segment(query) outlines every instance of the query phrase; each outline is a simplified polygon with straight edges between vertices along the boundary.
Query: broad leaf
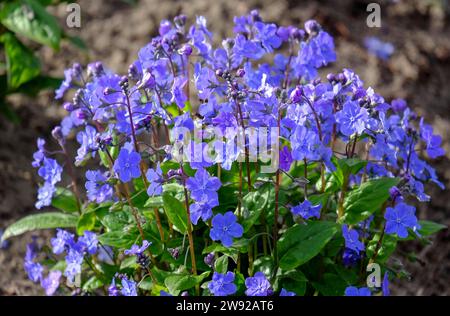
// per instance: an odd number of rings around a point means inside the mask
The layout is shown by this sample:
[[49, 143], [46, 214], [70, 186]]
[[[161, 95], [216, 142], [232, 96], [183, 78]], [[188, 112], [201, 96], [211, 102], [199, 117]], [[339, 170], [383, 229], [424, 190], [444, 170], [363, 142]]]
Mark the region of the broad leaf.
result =
[[184, 204], [167, 192], [164, 192], [163, 195], [164, 208], [167, 215], [170, 221], [174, 226], [177, 230], [184, 234], [187, 230], [187, 214]]
[[27, 232], [42, 229], [64, 228], [71, 227], [75, 227], [77, 224], [78, 217], [70, 214], [66, 214], [54, 212], [50, 212], [48, 213], [43, 213], [31, 215], [23, 218], [8, 227], [5, 231], [2, 237], [2, 241], [3, 241], [11, 237], [20, 235]]
[[398, 178], [380, 178], [367, 181], [360, 186], [348, 193], [344, 202], [344, 211], [343, 222], [353, 225], [368, 218], [371, 214], [380, 209], [389, 197], [389, 189], [398, 184], [399, 180]]
[[0, 37], [0, 41], [4, 43], [7, 65], [7, 75], [8, 87], [11, 89], [15, 89], [39, 75], [40, 71], [40, 63], [39, 61], [30, 50], [17, 40], [13, 34], [9, 33], [5, 33]]
[[421, 227], [419, 230], [419, 234], [423, 236], [427, 236], [432, 235], [442, 230], [447, 228], [447, 226], [437, 223], [431, 221], [421, 220], [420, 219], [419, 224]]
[[61, 30], [55, 17], [48, 13], [44, 7], [38, 2], [34, 0], [17, 0], [5, 4], [0, 12], [0, 22], [10, 30], [14, 32], [37, 42], [51, 47], [54, 49], [59, 49], [59, 47], [61, 36]]
[[169, 290], [172, 295], [177, 295], [181, 291], [187, 290], [202, 282], [211, 272], [207, 271], [198, 276], [190, 275], [171, 275], [167, 277], [164, 281], [164, 283]]
[[96, 220], [96, 216], [95, 212], [84, 212], [80, 217], [78, 221], [76, 230], [78, 235], [83, 235], [85, 230], [89, 231], [93, 230], [95, 226]]
[[76, 199], [74, 195], [71, 191], [64, 188], [57, 188], [56, 194], [55, 195], [52, 200], [52, 205], [56, 208], [65, 212], [69, 212], [70, 213], [79, 211]]
[[220, 257], [214, 262], [214, 267], [216, 272], [223, 274], [227, 272], [228, 270], [228, 256], [226, 255], [224, 255]]
[[307, 262], [318, 254], [324, 246], [328, 243], [338, 230], [338, 226], [334, 222], [319, 221], [315, 222], [310, 222], [305, 225], [297, 225], [290, 228], [285, 232], [278, 242], [278, 246], [280, 262], [279, 263], [280, 267], [285, 270], [291, 270]]

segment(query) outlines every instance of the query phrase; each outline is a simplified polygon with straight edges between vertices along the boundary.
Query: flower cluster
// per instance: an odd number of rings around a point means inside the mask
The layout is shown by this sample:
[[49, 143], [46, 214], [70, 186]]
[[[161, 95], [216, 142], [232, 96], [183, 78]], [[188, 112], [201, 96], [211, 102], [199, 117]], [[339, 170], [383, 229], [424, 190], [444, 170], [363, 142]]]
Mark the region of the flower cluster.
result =
[[[34, 248], [27, 253], [25, 267], [32, 281], [40, 281], [48, 294], [54, 293], [63, 274], [75, 289], [93, 293], [107, 292], [111, 295], [241, 295], [256, 296], [279, 295], [369, 295], [388, 294], [387, 270], [393, 279], [402, 275], [387, 260], [397, 244], [410, 238], [425, 238], [443, 227], [430, 221], [424, 228], [411, 203], [412, 197], [424, 203], [430, 200], [423, 185], [431, 182], [443, 187], [429, 161], [444, 155], [440, 137], [401, 99], [388, 101], [369, 87], [350, 68], [321, 77], [318, 71], [336, 59], [333, 37], [315, 21], [306, 21], [303, 28], [266, 23], [257, 11], [234, 19], [234, 37], [224, 39], [217, 48], [204, 17], [198, 17], [190, 28], [184, 15], [161, 22], [158, 35], [140, 50], [126, 75], [116, 74], [100, 62], [91, 63], [84, 69], [78, 63], [65, 72], [65, 80], [57, 91], [56, 99], [64, 99], [70, 90], [73, 99], [63, 105], [68, 114], [52, 134], [65, 155], [64, 174], [53, 153], [45, 150], [43, 140], [39, 140], [33, 163], [44, 183], [39, 189], [37, 208], [52, 205], [62, 213], [40, 213], [53, 220], [38, 225], [43, 228], [63, 227], [51, 241], [53, 255], [65, 254], [64, 264], [48, 263], [52, 269], [48, 277], [42, 278], [44, 266], [37, 262]], [[370, 288], [357, 280], [365, 280], [365, 265], [378, 263], [386, 277], [381, 288]], [[65, 146], [74, 137], [79, 145], [75, 158], [71, 158]], [[85, 176], [84, 191], [80, 190], [80, 179], [76, 174]], [[80, 274], [83, 285], [73, 283]]]

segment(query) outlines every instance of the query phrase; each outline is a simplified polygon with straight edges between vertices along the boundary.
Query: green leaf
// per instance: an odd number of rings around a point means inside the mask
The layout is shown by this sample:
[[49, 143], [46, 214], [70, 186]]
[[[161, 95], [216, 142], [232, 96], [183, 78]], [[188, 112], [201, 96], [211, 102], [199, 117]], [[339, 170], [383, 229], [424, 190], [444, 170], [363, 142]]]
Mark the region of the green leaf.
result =
[[131, 234], [130, 232], [116, 231], [111, 231], [113, 232], [108, 232], [98, 236], [98, 240], [104, 245], [106, 245], [119, 248], [129, 248], [136, 242], [140, 235], [136, 234]]
[[96, 222], [96, 216], [95, 212], [84, 212], [80, 217], [78, 221], [76, 231], [79, 236], [83, 235], [86, 230], [89, 231], [93, 230], [95, 226]]
[[41, 66], [39, 61], [32, 52], [16, 39], [14, 35], [8, 32], [4, 34], [0, 37], [0, 41], [4, 43], [8, 71], [7, 73], [8, 85], [10, 89], [15, 89], [39, 75]]
[[305, 225], [296, 225], [288, 229], [282, 236], [278, 242], [278, 247], [280, 260], [279, 264], [282, 269], [287, 270], [295, 269], [297, 267], [307, 262], [318, 254], [324, 246], [328, 243], [338, 230], [338, 226], [334, 222], [318, 221], [316, 222], [310, 222]]
[[198, 276], [190, 275], [176, 275], [174, 274], [167, 277], [164, 282], [169, 291], [173, 295], [177, 295], [181, 291], [187, 290], [202, 282], [211, 272], [207, 271]]
[[187, 230], [187, 213], [185, 208], [183, 204], [177, 199], [171, 195], [167, 192], [163, 192], [163, 197], [164, 207], [167, 215], [170, 221], [174, 226], [177, 230], [184, 234]]
[[421, 227], [419, 230], [419, 234], [423, 236], [427, 236], [432, 235], [442, 230], [447, 228], [447, 226], [445, 225], [433, 222], [431, 221], [421, 220], [420, 219], [419, 224]]
[[[398, 239], [393, 235], [384, 234], [384, 236], [376, 258], [376, 262], [383, 263], [387, 261], [392, 253], [395, 251], [397, 244]], [[373, 238], [368, 243], [366, 252], [368, 258], [372, 258], [377, 247], [378, 242], [381, 234], [375, 234]]]
[[380, 209], [385, 202], [389, 197], [389, 189], [398, 184], [399, 180], [398, 178], [380, 178], [367, 181], [360, 186], [348, 193], [344, 202], [344, 211], [343, 222], [353, 225], [368, 218], [371, 214]]
[[270, 183], [266, 183], [257, 190], [250, 192], [244, 196], [243, 200], [243, 204], [245, 208], [243, 216], [242, 225], [245, 233], [255, 224], [255, 222], [259, 219], [262, 212], [268, 207], [271, 194], [271, 189], [273, 192], [273, 187]]
[[49, 212], [47, 213], [43, 213], [31, 215], [23, 218], [9, 226], [4, 232], [2, 237], [2, 241], [3, 241], [11, 237], [20, 235], [26, 232], [42, 229], [63, 228], [71, 227], [75, 227], [77, 223], [78, 217], [70, 214], [66, 214], [54, 212]]
[[344, 280], [338, 275], [330, 273], [325, 273], [322, 277], [321, 282], [312, 282], [315, 289], [319, 291], [321, 295], [328, 296], [343, 296], [345, 289], [348, 285], [345, 280]]
[[13, 32], [28, 38], [41, 44], [49, 46], [56, 50], [60, 48], [59, 47], [61, 36], [61, 30], [55, 17], [48, 13], [44, 7], [38, 2], [34, 0], [18, 0], [4, 4], [0, 13], [0, 22], [7, 28]]
[[278, 277], [280, 285], [278, 289], [283, 288], [289, 291], [296, 293], [296, 295], [301, 296], [305, 295], [307, 282], [308, 281], [304, 274], [300, 271], [296, 270], [292, 270], [285, 273], [283, 274]]
[[112, 231], [122, 230], [125, 227], [133, 222], [133, 218], [131, 214], [125, 210], [121, 211], [118, 211], [109, 213], [106, 215], [101, 219], [101, 223], [107, 228]]
[[55, 90], [60, 86], [62, 79], [60, 78], [51, 77], [47, 76], [41, 75], [23, 84], [17, 89], [11, 92], [16, 93], [22, 93], [28, 96], [33, 97], [37, 96], [41, 91], [46, 90]]
[[228, 270], [228, 256], [226, 255], [224, 255], [220, 257], [214, 262], [214, 267], [216, 272], [223, 274], [227, 272]]
[[74, 195], [71, 191], [64, 188], [58, 187], [56, 191], [56, 193], [52, 200], [52, 206], [62, 211], [71, 213], [76, 212], [78, 211], [78, 207], [75, 196]]
[[258, 271], [262, 272], [266, 275], [271, 275], [273, 271], [274, 267], [273, 258], [270, 256], [264, 256], [257, 259], [253, 262], [253, 266], [254, 272], [258, 272]]
[[83, 290], [86, 291], [92, 291], [97, 289], [103, 286], [104, 284], [105, 283], [96, 276], [93, 276], [85, 282], [82, 287]]

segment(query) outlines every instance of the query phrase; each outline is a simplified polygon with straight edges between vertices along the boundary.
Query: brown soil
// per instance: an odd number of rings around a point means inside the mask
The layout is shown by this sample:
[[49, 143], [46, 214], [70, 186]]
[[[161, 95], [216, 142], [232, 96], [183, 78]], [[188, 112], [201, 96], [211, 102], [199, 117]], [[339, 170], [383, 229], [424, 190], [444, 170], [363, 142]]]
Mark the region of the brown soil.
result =
[[[447, 156], [436, 162], [437, 169], [446, 187], [450, 187], [450, 113], [450, 90], [447, 85], [450, 78], [450, 41], [449, 8], [438, 4], [445, 1], [424, 0], [396, 1], [382, 1], [382, 29], [371, 29], [366, 26], [366, 6], [370, 1], [354, 0], [332, 1], [307, 1], [281, 0], [275, 1], [253, 0], [182, 1], [138, 0], [136, 5], [130, 5], [118, 0], [80, 0], [82, 15], [82, 28], [70, 32], [81, 37], [89, 46], [89, 52], [83, 52], [66, 43], [59, 53], [46, 48], [40, 49], [46, 73], [61, 77], [64, 69], [76, 61], [84, 63], [100, 59], [114, 70], [123, 73], [135, 58], [137, 52], [156, 32], [160, 20], [184, 13], [192, 20], [197, 14], [206, 16], [210, 27], [218, 39], [223, 35], [231, 35], [232, 16], [244, 14], [253, 8], [258, 8], [265, 20], [271, 20], [281, 24], [301, 24], [308, 19], [315, 18], [335, 36], [339, 62], [326, 71], [337, 71], [344, 67], [354, 69], [368, 85], [372, 86], [389, 100], [396, 97], [406, 98], [411, 106], [431, 123], [443, 137]], [[0, 229], [23, 216], [34, 212], [36, 177], [30, 164], [36, 138], [50, 135], [51, 128], [56, 124], [63, 114], [60, 106], [53, 101], [51, 92], [44, 92], [32, 99], [21, 96], [12, 96], [9, 100], [14, 106], [21, 119], [20, 125], [14, 125], [0, 116]], [[419, 260], [413, 263], [409, 262], [401, 256], [397, 257], [411, 273], [411, 280], [394, 281], [393, 295], [450, 295], [450, 234], [448, 230], [438, 234], [431, 245], [423, 246], [413, 242], [402, 247], [403, 252], [417, 251]], [[0, 295], [23, 295], [44, 294], [37, 286], [26, 280], [22, 265], [25, 247], [31, 236], [27, 235], [12, 240], [9, 250], [0, 250]], [[434, 186], [428, 187], [433, 202], [419, 207], [419, 217], [450, 225], [450, 208], [449, 191], [442, 191]], [[366, 35], [375, 35], [392, 42], [396, 49], [394, 56], [387, 62], [383, 62], [367, 54], [362, 44]], [[65, 6], [61, 5], [53, 11], [64, 24], [66, 13]]]

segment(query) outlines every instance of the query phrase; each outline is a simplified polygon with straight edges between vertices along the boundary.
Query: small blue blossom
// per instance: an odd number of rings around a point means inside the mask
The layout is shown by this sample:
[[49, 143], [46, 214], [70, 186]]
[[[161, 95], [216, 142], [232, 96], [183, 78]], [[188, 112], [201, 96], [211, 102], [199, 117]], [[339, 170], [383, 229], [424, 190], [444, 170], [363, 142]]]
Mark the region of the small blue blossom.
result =
[[81, 273], [81, 268], [83, 261], [84, 258], [82, 253], [78, 251], [74, 248], [70, 248], [66, 257], [65, 256], [66, 264], [66, 270], [65, 268], [64, 274], [70, 282], [74, 281], [75, 276]]
[[286, 289], [282, 288], [279, 296], [296, 296], [296, 293], [294, 292], [287, 291]]
[[233, 272], [227, 272], [226, 274], [222, 274], [217, 272], [214, 272], [211, 283], [209, 281], [208, 287], [211, 293], [215, 296], [227, 296], [236, 293], [237, 289], [236, 285], [233, 283], [235, 278], [235, 276]]
[[107, 179], [105, 175], [101, 171], [95, 170], [88, 170], [86, 173], [86, 180], [85, 187], [87, 191], [87, 196], [90, 201], [94, 201], [100, 204], [101, 203], [111, 200], [113, 196], [114, 192], [112, 186], [106, 183]]
[[245, 293], [248, 296], [267, 296], [272, 294], [271, 286], [270, 283], [266, 277], [263, 272], [256, 272], [253, 277], [248, 277], [245, 281], [246, 290]]
[[94, 127], [87, 125], [84, 131], [80, 131], [77, 135], [77, 140], [81, 145], [77, 152], [77, 155], [75, 159], [77, 163], [81, 163], [88, 155], [92, 155], [94, 157], [99, 148], [98, 140], [100, 135]]
[[391, 43], [387, 42], [385, 42], [376, 37], [366, 37], [364, 41], [365, 46], [370, 54], [374, 55], [383, 60], [385, 60], [389, 59], [394, 52], [394, 47]]
[[233, 243], [233, 238], [240, 238], [243, 234], [243, 227], [237, 223], [237, 217], [230, 211], [223, 215], [219, 214], [213, 217], [212, 222], [212, 227], [210, 233], [211, 239], [215, 241], [220, 240], [225, 247], [230, 247]]
[[39, 167], [43, 161], [45, 156], [45, 145], [46, 143], [44, 139], [38, 137], [37, 144], [38, 149], [33, 155], [34, 162], [33, 160], [32, 165], [35, 168]]
[[383, 296], [390, 296], [389, 283], [389, 273], [387, 272], [385, 272], [382, 283], [382, 290]]
[[336, 120], [339, 124], [341, 133], [346, 136], [350, 136], [355, 133], [361, 134], [366, 129], [365, 125], [369, 117], [369, 115], [366, 109], [359, 106], [356, 102], [348, 101], [343, 106], [342, 111], [336, 113]]
[[98, 246], [98, 241], [97, 236], [94, 232], [88, 231], [84, 231], [84, 232], [83, 236], [79, 237], [78, 240], [77, 244], [78, 246], [89, 254], [93, 255], [96, 254]]
[[57, 255], [62, 253], [73, 245], [74, 245], [74, 235], [66, 231], [61, 229], [57, 229], [57, 232], [56, 237], [52, 238], [51, 241], [52, 249], [53, 253]]
[[114, 277], [109, 287], [108, 288], [108, 296], [119, 296], [120, 294], [120, 292], [116, 285], [115, 279]]
[[353, 286], [350, 286], [345, 289], [345, 296], [371, 296], [371, 292], [369, 288], [365, 287], [358, 288]]
[[36, 209], [40, 209], [43, 207], [51, 205], [52, 199], [55, 193], [56, 193], [56, 189], [55, 186], [48, 182], [45, 182], [43, 186], [41, 186], [38, 190], [37, 202], [35, 204]]
[[217, 190], [220, 188], [221, 184], [220, 180], [216, 177], [211, 177], [205, 169], [198, 169], [194, 177], [188, 178], [186, 182], [186, 186], [191, 193], [191, 197], [196, 201], [216, 201], [218, 198]]
[[312, 205], [312, 204], [309, 200], [305, 200], [305, 201], [298, 205], [292, 208], [291, 211], [295, 216], [300, 216], [305, 219], [308, 219], [312, 217], [320, 218], [320, 211], [322, 207], [323, 206], [319, 203], [318, 205]]
[[280, 152], [280, 169], [281, 169], [287, 172], [288, 171], [290, 170], [291, 165], [293, 161], [292, 155], [288, 147], [286, 146], [284, 146], [282, 150]]
[[131, 151], [125, 148], [122, 148], [119, 154], [117, 159], [114, 164], [114, 171], [118, 174], [121, 181], [125, 183], [129, 181], [134, 178], [139, 178], [141, 174], [140, 167], [141, 158], [139, 154], [133, 150]]
[[63, 170], [56, 160], [49, 158], [44, 158], [43, 160], [43, 164], [39, 170], [38, 171], [39, 176], [43, 179], [48, 183], [52, 185], [54, 185], [60, 181], [61, 181], [61, 175]]
[[149, 186], [147, 190], [147, 194], [151, 197], [152, 196], [157, 196], [161, 195], [163, 190], [162, 185], [164, 181], [163, 175], [161, 169], [159, 161], [155, 169], [156, 170], [150, 169], [149, 168], [146, 174], [146, 177], [149, 182]]
[[401, 238], [406, 238], [408, 235], [408, 227], [414, 231], [415, 231], [420, 227], [417, 219], [415, 215], [415, 207], [408, 205], [405, 203], [398, 203], [394, 208], [390, 207], [387, 208], [384, 218], [386, 219], [386, 225], [385, 230], [386, 234], [397, 234]]
[[210, 201], [204, 201], [193, 203], [190, 207], [190, 216], [191, 220], [194, 225], [197, 225], [199, 219], [201, 218], [205, 222], [213, 216], [212, 208], [219, 205], [219, 204], [218, 200], [212, 200]]
[[342, 225], [342, 230], [343, 236], [345, 240], [345, 244], [346, 248], [350, 249], [358, 253], [361, 251], [365, 250], [364, 244], [360, 241], [359, 240], [359, 235], [356, 229], [349, 229], [347, 225]]
[[30, 280], [36, 283], [42, 278], [43, 270], [43, 268], [41, 264], [30, 261], [25, 261], [24, 266], [25, 270], [27, 273]]
[[61, 271], [57, 270], [53, 271], [50, 271], [47, 277], [42, 279], [41, 281], [41, 285], [43, 289], [44, 289], [47, 296], [51, 296], [55, 293], [58, 288], [60, 284], [60, 279], [62, 275]]
[[142, 245], [140, 248], [138, 245], [134, 244], [131, 248], [124, 251], [124, 254], [129, 256], [134, 255], [138, 255], [143, 254], [146, 249], [151, 245], [151, 242], [149, 242], [146, 240], [145, 239], [142, 243]]
[[123, 277], [121, 281], [122, 286], [121, 293], [124, 296], [137, 296], [137, 287], [136, 282], [125, 277]]

